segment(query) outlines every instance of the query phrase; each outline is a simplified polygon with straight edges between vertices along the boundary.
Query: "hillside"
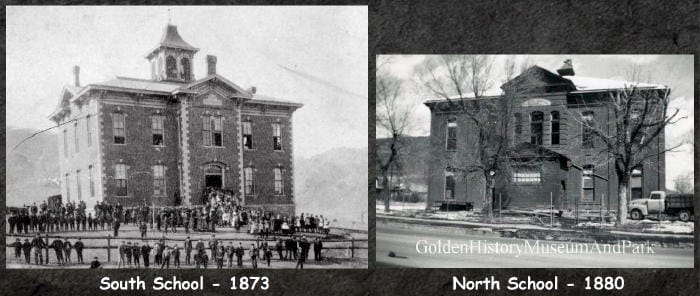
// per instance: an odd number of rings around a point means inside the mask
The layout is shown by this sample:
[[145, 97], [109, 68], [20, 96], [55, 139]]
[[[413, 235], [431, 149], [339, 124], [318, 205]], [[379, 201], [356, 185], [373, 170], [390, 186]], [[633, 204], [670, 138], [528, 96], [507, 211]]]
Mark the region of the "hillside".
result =
[[[398, 161], [403, 172], [403, 178], [402, 183], [410, 187], [411, 190], [418, 192], [427, 192], [427, 173], [430, 148], [429, 137], [404, 137], [399, 139], [399, 152]], [[378, 138], [376, 141], [378, 160], [385, 159], [389, 156], [389, 152], [390, 138]], [[379, 165], [378, 163], [376, 167], [379, 171]], [[377, 174], [380, 175], [378, 170]]]
[[35, 132], [34, 130], [7, 127], [6, 134], [6, 205], [19, 206], [37, 201], [45, 200], [50, 195], [60, 194], [58, 153], [57, 148], [57, 136], [51, 132], [46, 132], [29, 139], [14, 150], [15, 145]]
[[367, 230], [367, 199], [368, 195], [367, 188], [367, 150], [359, 149], [339, 148], [308, 158], [295, 158], [295, 190], [297, 209], [298, 214], [302, 213], [322, 214], [338, 220], [331, 223], [335, 226]]

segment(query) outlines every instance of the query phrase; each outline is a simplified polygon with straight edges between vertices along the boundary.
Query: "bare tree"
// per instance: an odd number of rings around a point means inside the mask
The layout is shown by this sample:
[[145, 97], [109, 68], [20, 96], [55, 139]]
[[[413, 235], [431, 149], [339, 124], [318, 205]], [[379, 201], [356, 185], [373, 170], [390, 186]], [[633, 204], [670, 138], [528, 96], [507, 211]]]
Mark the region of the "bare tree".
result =
[[665, 148], [659, 151], [654, 143], [660, 139], [666, 127], [675, 123], [684, 117], [678, 116], [678, 109], [669, 113], [670, 93], [669, 88], [643, 87], [632, 85], [623, 89], [611, 90], [606, 94], [605, 103], [610, 105], [611, 118], [610, 127], [603, 125], [596, 125], [594, 120], [580, 120], [584, 130], [584, 138], [588, 132], [603, 143], [602, 151], [614, 165], [615, 172], [618, 180], [618, 201], [617, 220], [616, 224], [618, 227], [627, 223], [627, 203], [630, 186], [630, 180], [633, 170], [641, 166], [648, 159], [661, 156], [681, 145], [676, 145], [670, 148]]
[[403, 82], [385, 71], [378, 71], [376, 81], [376, 99], [377, 103], [376, 114], [376, 124], [381, 130], [389, 135], [389, 151], [387, 157], [377, 157], [381, 174], [381, 180], [383, 189], [381, 192], [385, 207], [386, 212], [390, 212], [389, 180], [392, 168], [397, 166], [400, 146], [399, 142], [402, 137], [406, 135], [411, 125], [411, 121], [412, 107], [401, 100], [402, 88]]
[[[491, 74], [491, 70], [494, 63], [493, 58], [489, 56], [473, 55], [445, 55], [430, 57], [416, 69], [420, 81], [431, 94], [444, 100], [449, 104], [450, 108], [459, 110], [474, 127], [474, 131], [477, 136], [476, 147], [476, 153], [470, 153], [464, 160], [449, 165], [449, 169], [458, 172], [464, 173], [465, 177], [472, 173], [479, 173], [483, 181], [485, 198], [483, 211], [491, 217], [493, 208], [493, 194], [497, 174], [506, 172], [512, 154], [508, 136], [510, 114], [512, 110], [512, 97], [504, 95], [485, 98], [485, 94], [493, 85], [494, 80]], [[515, 66], [506, 65], [506, 70], [512, 77]]]
[[694, 175], [692, 172], [685, 174], [679, 175], [674, 178], [674, 189], [680, 193], [691, 194], [692, 194], [694, 190], [693, 183], [693, 179]]

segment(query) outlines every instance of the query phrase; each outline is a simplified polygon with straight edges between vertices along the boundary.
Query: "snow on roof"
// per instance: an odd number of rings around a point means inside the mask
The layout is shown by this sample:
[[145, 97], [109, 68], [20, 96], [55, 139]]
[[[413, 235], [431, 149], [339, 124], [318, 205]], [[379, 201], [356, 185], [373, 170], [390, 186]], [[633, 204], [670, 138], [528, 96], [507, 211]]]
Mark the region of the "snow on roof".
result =
[[296, 106], [298, 105], [301, 108], [302, 104], [290, 101], [284, 100], [283, 100], [269, 96], [258, 94], [254, 94], [252, 98], [253, 103], [256, 101], [263, 103], [279, 103], [291, 105]]
[[604, 90], [609, 89], [622, 89], [628, 87], [636, 86], [640, 88], [666, 88], [666, 86], [655, 84], [618, 80], [598, 78], [587, 77], [579, 76], [565, 76], [563, 77], [573, 82], [575, 86], [578, 91]]
[[[424, 99], [425, 102], [433, 102], [446, 101], [447, 99], [452, 100], [458, 100], [463, 99], [468, 100], [473, 99], [477, 99], [474, 93], [470, 92], [471, 93], [466, 93], [461, 96], [457, 95], [452, 95], [447, 98], [442, 96], [434, 97], [429, 97]], [[497, 97], [502, 95], [502, 90], [498, 89], [491, 89], [482, 93], [479, 99], [483, 99]]]
[[168, 83], [150, 80], [141, 79], [124, 77], [116, 77], [116, 78], [105, 82], [93, 84], [95, 86], [103, 86], [120, 88], [140, 90], [150, 91], [157, 92], [166, 92], [171, 93], [180, 88], [183, 84]]

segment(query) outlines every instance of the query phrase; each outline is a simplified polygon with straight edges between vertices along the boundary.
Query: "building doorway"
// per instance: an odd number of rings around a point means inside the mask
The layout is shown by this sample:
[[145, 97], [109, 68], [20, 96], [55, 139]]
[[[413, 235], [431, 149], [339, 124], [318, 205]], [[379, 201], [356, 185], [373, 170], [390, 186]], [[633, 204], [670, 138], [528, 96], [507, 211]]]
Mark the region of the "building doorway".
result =
[[223, 172], [223, 167], [216, 165], [207, 165], [205, 169], [205, 187], [209, 188], [210, 187], [220, 189], [224, 187]]

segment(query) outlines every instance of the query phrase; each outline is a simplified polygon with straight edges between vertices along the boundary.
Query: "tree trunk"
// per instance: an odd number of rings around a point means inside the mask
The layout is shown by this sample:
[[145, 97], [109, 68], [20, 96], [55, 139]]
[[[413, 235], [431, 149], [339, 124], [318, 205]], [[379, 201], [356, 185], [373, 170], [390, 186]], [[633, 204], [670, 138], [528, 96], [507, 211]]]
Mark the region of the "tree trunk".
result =
[[628, 210], [627, 204], [629, 188], [629, 177], [623, 177], [619, 179], [618, 192], [618, 205], [616, 226], [618, 228], [626, 224], [627, 224], [627, 220]]
[[494, 183], [493, 177], [487, 172], [483, 175], [485, 176], [484, 191], [485, 200], [484, 206], [482, 210], [482, 214], [486, 215], [488, 217], [489, 221], [493, 220], [493, 190], [494, 186], [493, 181]]
[[390, 211], [390, 195], [387, 194], [389, 189], [388, 186], [388, 177], [385, 172], [383, 172], [382, 177], [382, 186], [383, 188], [381, 193], [384, 201], [384, 207], [385, 213], [389, 213]]

